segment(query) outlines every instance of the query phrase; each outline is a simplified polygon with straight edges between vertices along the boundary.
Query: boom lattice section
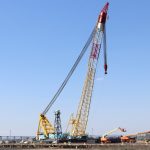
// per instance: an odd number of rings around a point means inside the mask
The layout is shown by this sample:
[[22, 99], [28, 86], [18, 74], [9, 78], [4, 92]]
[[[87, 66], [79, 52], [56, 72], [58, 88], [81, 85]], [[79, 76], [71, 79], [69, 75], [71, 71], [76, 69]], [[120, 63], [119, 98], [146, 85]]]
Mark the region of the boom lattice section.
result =
[[[96, 28], [96, 32], [93, 38], [93, 42], [91, 52], [89, 59], [88, 65], [88, 69], [81, 96], [79, 106], [78, 108], [76, 117], [73, 122], [72, 126], [71, 135], [74, 136], [80, 136], [85, 135], [85, 133], [87, 125], [89, 113], [90, 108], [91, 100], [93, 89], [95, 76], [96, 70], [97, 65], [101, 47], [102, 39], [104, 38], [105, 40], [105, 31], [104, 33], [105, 27], [105, 23], [107, 14], [108, 4], [109, 3], [107, 3], [101, 12], [99, 16]], [[105, 63], [104, 65], [105, 71], [106, 74], [107, 72], [107, 64]], [[104, 62], [106, 62], [106, 55], [104, 58]], [[106, 54], [106, 49], [104, 49], [104, 54]], [[104, 44], [106, 43], [104, 40]], [[106, 47], [105, 45], [104, 47]]]

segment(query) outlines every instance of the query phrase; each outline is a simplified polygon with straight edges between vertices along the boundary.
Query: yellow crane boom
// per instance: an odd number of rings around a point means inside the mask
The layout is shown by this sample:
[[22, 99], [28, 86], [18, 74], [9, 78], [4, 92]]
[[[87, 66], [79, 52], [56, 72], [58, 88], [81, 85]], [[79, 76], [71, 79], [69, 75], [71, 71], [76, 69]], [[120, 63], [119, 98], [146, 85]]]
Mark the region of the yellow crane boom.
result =
[[109, 3], [107, 3], [102, 10], [99, 15], [98, 20], [96, 24], [95, 30], [95, 34], [93, 38], [92, 48], [91, 51], [88, 64], [88, 69], [82, 92], [82, 93], [75, 120], [72, 125], [72, 129], [70, 134], [73, 136], [81, 136], [85, 135], [88, 119], [91, 101], [92, 94], [93, 90], [95, 76], [96, 70], [97, 65], [101, 47], [102, 43], [102, 39], [103, 40], [104, 50], [104, 64], [105, 74], [107, 74], [107, 67], [106, 48], [106, 38], [105, 29], [105, 25]]

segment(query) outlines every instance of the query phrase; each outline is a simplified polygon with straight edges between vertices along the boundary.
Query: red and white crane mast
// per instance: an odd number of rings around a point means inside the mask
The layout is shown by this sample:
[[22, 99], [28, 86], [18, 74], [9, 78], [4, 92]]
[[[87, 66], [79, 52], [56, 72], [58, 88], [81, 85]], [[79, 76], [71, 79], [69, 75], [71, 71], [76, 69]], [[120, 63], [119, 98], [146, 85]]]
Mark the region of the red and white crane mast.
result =
[[104, 64], [105, 74], [107, 74], [107, 66], [106, 47], [106, 38], [105, 29], [105, 25], [109, 3], [106, 3], [106, 4], [100, 13], [95, 29], [95, 33], [92, 42], [92, 47], [89, 59], [88, 65], [88, 69], [81, 96], [80, 101], [77, 112], [76, 117], [73, 122], [72, 126], [71, 135], [74, 136], [80, 136], [85, 135], [88, 119], [91, 101], [92, 94], [93, 90], [95, 76], [96, 70], [97, 65], [101, 47], [102, 43], [102, 40], [105, 40], [103, 41], [104, 49]]

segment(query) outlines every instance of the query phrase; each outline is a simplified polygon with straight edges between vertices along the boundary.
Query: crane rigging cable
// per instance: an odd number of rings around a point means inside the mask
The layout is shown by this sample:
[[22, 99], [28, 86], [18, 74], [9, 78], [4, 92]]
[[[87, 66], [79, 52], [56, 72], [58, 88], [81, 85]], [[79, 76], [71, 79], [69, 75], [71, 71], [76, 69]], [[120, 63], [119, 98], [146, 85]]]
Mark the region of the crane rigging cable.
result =
[[66, 85], [72, 75], [79, 63], [85, 53], [89, 46], [95, 34], [95, 26], [92, 32], [89, 37], [89, 38], [86, 43], [78, 57], [73, 66], [69, 72], [67, 76], [63, 82], [60, 87], [57, 91], [55, 95], [53, 97], [49, 104], [48, 104], [46, 108], [43, 112], [42, 115], [45, 115], [49, 110], [54, 103], [57, 99]]
[[106, 25], [104, 25], [104, 31], [103, 42], [104, 56], [104, 66], [105, 74], [107, 74], [107, 50], [106, 52], [107, 48], [106, 45], [107, 47], [106, 38]]

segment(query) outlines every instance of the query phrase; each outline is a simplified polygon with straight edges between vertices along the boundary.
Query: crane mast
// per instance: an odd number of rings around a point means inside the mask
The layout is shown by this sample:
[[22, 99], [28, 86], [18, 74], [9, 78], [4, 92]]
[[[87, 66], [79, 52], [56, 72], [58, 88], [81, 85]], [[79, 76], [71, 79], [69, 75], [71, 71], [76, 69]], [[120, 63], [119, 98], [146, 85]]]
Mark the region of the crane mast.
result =
[[98, 18], [98, 19], [95, 30], [95, 34], [92, 41], [92, 47], [88, 63], [88, 69], [81, 96], [80, 101], [77, 112], [76, 117], [73, 122], [72, 126], [71, 135], [74, 136], [80, 136], [85, 135], [88, 119], [90, 107], [92, 94], [94, 83], [95, 75], [98, 61], [101, 47], [103, 38], [104, 40], [104, 64], [105, 74], [107, 74], [107, 70], [106, 45], [105, 28], [105, 24], [107, 16], [107, 12], [109, 4], [110, 3], [107, 3], [102, 10]]

